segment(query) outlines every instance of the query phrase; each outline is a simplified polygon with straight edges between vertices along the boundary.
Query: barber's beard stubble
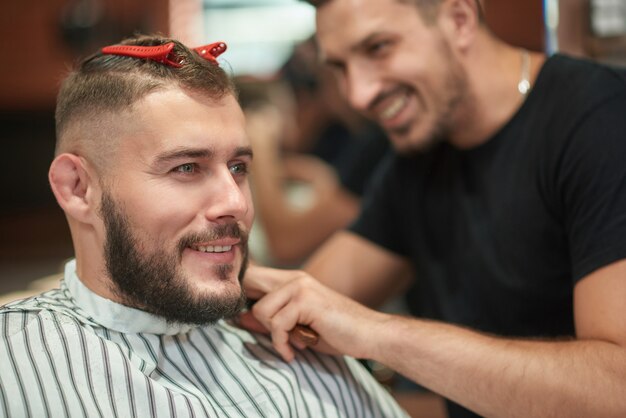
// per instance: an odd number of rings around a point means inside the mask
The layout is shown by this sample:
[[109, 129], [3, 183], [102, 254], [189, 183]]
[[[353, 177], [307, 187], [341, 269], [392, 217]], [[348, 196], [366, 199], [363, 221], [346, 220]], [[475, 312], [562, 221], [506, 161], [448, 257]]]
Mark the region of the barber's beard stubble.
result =
[[[151, 253], [141, 252], [138, 247], [138, 237], [134, 236], [127, 217], [108, 193], [104, 193], [100, 209], [106, 230], [106, 239], [104, 247], [106, 266], [112, 282], [113, 291], [127, 305], [162, 317], [172, 323], [190, 323], [202, 325], [214, 323], [218, 320], [235, 316], [245, 305], [246, 299], [242, 289], [225, 295], [199, 294], [195, 291], [179, 268], [183, 249], [193, 242], [208, 241], [226, 237], [233, 237], [241, 240], [242, 264], [237, 277], [241, 283], [248, 262], [247, 236], [235, 223], [222, 225], [206, 233], [183, 237], [176, 250], [157, 249]], [[233, 265], [216, 265], [214, 273], [221, 279], [225, 279], [233, 270]]]
[[[474, 98], [469, 89], [468, 75], [454, 55], [450, 47], [445, 41], [441, 40], [439, 49], [445, 62], [446, 71], [442, 74], [443, 80], [443, 87], [438, 93], [437, 100], [431, 104], [430, 111], [434, 113], [432, 124], [419, 138], [415, 138], [403, 147], [396, 146], [396, 151], [400, 154], [407, 156], [419, 155], [430, 151], [438, 144], [449, 140], [456, 126], [457, 115], [460, 108], [472, 109]], [[413, 125], [409, 124], [398, 128], [388, 134], [402, 137], [409, 136]], [[382, 101], [385, 97], [380, 97], [373, 101], [373, 107], [378, 101]]]

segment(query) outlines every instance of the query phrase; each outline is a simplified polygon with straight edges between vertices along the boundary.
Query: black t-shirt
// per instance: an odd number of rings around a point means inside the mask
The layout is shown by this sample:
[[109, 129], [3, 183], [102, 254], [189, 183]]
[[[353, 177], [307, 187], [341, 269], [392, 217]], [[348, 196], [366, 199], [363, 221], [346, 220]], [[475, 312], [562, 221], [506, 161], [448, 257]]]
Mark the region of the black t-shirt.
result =
[[518, 112], [496, 135], [482, 145], [470, 150], [458, 150], [444, 142], [425, 153], [409, 157], [389, 155], [382, 164], [365, 199], [362, 213], [350, 230], [410, 260], [416, 269], [416, 281], [406, 296], [413, 314], [459, 324], [505, 336], [574, 336], [573, 289], [578, 280], [604, 265], [626, 257], [626, 79], [624, 73], [591, 62], [555, 55], [546, 61], [531, 92]]

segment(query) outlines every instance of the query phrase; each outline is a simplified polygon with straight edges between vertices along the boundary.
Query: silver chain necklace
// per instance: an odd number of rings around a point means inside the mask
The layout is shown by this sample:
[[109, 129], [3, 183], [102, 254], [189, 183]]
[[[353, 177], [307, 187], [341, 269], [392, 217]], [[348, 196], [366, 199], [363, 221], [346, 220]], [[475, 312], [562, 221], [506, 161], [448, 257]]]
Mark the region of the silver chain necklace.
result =
[[518, 83], [518, 90], [521, 95], [524, 96], [527, 94], [531, 87], [529, 79], [530, 62], [530, 58], [529, 53], [526, 49], [522, 49], [521, 52], [522, 63], [521, 64], [521, 72], [520, 79]]

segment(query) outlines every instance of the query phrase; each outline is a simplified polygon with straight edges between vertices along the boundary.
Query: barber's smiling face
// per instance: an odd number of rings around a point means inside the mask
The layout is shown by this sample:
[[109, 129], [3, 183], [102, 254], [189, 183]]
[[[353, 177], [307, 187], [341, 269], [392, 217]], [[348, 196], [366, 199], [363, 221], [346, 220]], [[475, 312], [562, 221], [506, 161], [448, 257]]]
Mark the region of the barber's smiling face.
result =
[[353, 107], [377, 122], [385, 129], [396, 149], [409, 152], [422, 149], [437, 138], [444, 137], [449, 133], [456, 106], [466, 95], [466, 75], [454, 55], [441, 28], [443, 20], [438, 16], [433, 23], [426, 24], [415, 5], [411, 1], [387, 0], [332, 0], [317, 8], [317, 35], [324, 59], [337, 75], [341, 89]]
[[173, 321], [204, 323], [231, 315], [240, 308], [242, 302], [240, 280], [247, 258], [247, 238], [254, 216], [248, 177], [248, 169], [252, 156], [245, 130], [244, 116], [235, 98], [229, 95], [217, 101], [176, 88], [172, 88], [150, 94], [135, 104], [131, 113], [123, 118], [129, 125], [120, 139], [109, 174], [104, 178], [101, 211], [106, 231], [105, 255], [112, 282], [123, 302], [163, 316]]

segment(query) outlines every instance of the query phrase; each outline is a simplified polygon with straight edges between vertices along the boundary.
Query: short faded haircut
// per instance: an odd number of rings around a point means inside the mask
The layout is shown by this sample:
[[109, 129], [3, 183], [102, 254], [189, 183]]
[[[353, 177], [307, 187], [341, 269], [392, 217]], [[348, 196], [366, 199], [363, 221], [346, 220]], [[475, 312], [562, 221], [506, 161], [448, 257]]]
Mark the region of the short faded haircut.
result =
[[[235, 88], [230, 77], [216, 64], [203, 58], [197, 53], [176, 40], [156, 35], [138, 35], [121, 41], [121, 45], [156, 46], [174, 42], [174, 47], [172, 53], [184, 63], [180, 69], [151, 60], [117, 55], [108, 55], [98, 52], [80, 62], [62, 83], [58, 96], [55, 115], [57, 140], [56, 153], [77, 147], [79, 142], [89, 141], [84, 136], [90, 137], [95, 144], [83, 145], [107, 153], [106, 134], [95, 132], [93, 127], [109, 127], [113, 129], [111, 120], [112, 116], [131, 109], [134, 103], [151, 93], [173, 87], [183, 88], [200, 93], [218, 101], [229, 94], [236, 96]], [[92, 127], [90, 132], [82, 132], [89, 129], [76, 128], [76, 126]]]

